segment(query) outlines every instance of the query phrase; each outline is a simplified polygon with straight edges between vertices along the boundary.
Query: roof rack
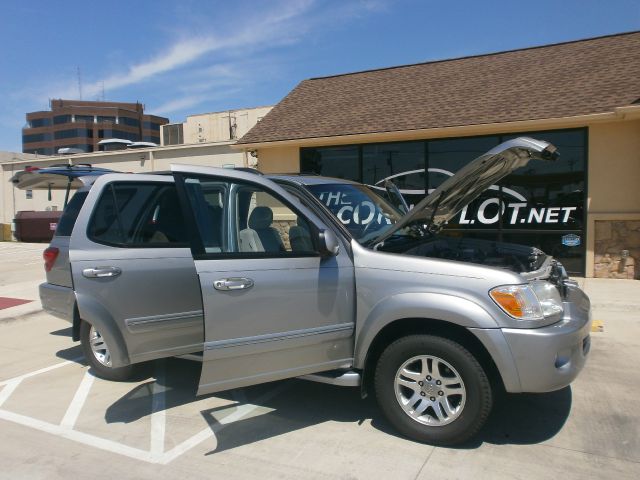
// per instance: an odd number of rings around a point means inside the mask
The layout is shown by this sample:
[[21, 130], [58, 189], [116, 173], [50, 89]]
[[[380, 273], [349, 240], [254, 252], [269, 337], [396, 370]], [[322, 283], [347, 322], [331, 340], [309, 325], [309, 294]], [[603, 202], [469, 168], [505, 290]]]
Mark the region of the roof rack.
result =
[[253, 173], [259, 175], [264, 175], [262, 172], [254, 168], [248, 167], [235, 167], [232, 169], [249, 173]]

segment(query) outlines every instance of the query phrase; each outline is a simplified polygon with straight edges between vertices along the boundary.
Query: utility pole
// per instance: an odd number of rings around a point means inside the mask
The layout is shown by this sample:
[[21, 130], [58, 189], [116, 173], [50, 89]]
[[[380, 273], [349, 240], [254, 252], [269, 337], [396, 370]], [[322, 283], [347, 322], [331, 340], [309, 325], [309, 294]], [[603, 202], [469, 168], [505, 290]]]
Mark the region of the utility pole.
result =
[[79, 99], [82, 100], [82, 90], [81, 73], [80, 68], [81, 67], [77, 66], [77, 79], [78, 85]]

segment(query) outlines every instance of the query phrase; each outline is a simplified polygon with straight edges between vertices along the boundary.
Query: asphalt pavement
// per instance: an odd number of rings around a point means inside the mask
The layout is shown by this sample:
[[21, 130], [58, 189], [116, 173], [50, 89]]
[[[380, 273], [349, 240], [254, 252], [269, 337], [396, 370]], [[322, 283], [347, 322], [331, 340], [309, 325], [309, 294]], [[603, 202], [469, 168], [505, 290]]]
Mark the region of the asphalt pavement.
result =
[[0, 243], [0, 298], [28, 300], [20, 305], [0, 309], [0, 479], [133, 478], [293, 478], [432, 479], [601, 478], [640, 479], [640, 411], [636, 408], [640, 387], [640, 281], [579, 279], [594, 304], [594, 318], [602, 322], [604, 331], [592, 333], [592, 353], [583, 373], [572, 386], [554, 393], [535, 395], [508, 395], [497, 404], [486, 427], [476, 439], [458, 448], [437, 448], [400, 438], [385, 422], [372, 399], [361, 400], [358, 389], [336, 387], [293, 379], [196, 398], [199, 364], [181, 358], [148, 363], [131, 382], [110, 382], [95, 378], [85, 364], [79, 346], [71, 340], [69, 324], [42, 312], [37, 296], [37, 286], [44, 276], [41, 254], [45, 244]]

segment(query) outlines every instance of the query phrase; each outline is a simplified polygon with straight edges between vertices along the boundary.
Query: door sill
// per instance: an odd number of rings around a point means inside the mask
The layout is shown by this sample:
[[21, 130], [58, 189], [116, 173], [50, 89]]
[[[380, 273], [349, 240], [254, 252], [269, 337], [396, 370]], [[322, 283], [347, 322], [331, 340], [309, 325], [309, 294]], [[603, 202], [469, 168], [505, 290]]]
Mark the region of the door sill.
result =
[[305, 380], [334, 385], [348, 387], [357, 387], [361, 385], [361, 373], [353, 370], [333, 370], [331, 371], [321, 372], [313, 374], [304, 375], [296, 378]]
[[186, 354], [177, 356], [176, 358], [184, 359], [201, 363], [203, 362], [203, 352], [195, 352], [197, 353]]

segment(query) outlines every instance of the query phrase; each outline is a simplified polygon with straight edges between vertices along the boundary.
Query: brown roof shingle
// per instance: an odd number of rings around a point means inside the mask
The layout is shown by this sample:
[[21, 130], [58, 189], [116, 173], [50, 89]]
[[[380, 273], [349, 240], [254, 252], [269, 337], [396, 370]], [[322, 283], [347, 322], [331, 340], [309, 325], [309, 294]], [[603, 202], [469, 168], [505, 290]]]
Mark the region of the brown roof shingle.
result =
[[471, 125], [574, 116], [612, 111], [615, 107], [629, 105], [640, 100], [640, 31], [571, 42], [484, 55], [304, 80], [237, 143], [242, 144], [298, 139]]

